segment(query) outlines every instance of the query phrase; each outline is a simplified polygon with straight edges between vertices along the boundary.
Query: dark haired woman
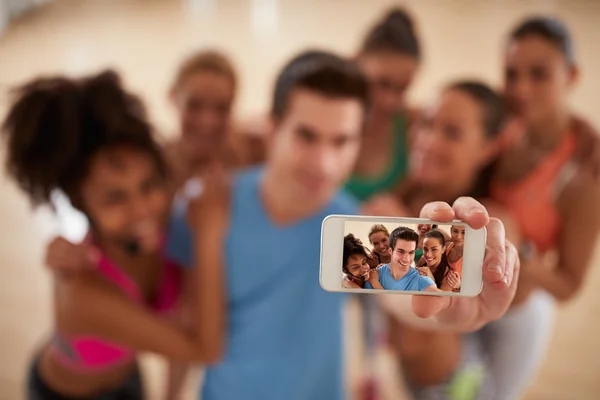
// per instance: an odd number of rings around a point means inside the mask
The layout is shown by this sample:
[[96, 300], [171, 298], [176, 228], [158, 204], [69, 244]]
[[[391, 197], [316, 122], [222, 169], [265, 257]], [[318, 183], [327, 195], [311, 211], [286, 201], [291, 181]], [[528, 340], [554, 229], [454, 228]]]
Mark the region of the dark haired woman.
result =
[[365, 201], [374, 195], [393, 189], [405, 176], [407, 171], [408, 141], [407, 133], [409, 124], [414, 118], [414, 114], [406, 104], [406, 93], [416, 74], [420, 64], [421, 52], [419, 41], [410, 16], [403, 9], [393, 9], [387, 13], [370, 30], [364, 39], [356, 59], [370, 83], [371, 105], [367, 118], [364, 138], [354, 174], [347, 184], [347, 189], [360, 201]]
[[[565, 301], [576, 295], [585, 280], [600, 227], [600, 190], [585, 154], [599, 140], [592, 128], [573, 114], [568, 105], [568, 96], [577, 82], [578, 70], [569, 30], [558, 20], [545, 17], [535, 17], [521, 22], [510, 34], [505, 57], [505, 92], [511, 111], [524, 128], [524, 134], [502, 156], [494, 169], [490, 187], [491, 197], [510, 211], [517, 223], [524, 242], [521, 253], [522, 266], [517, 293], [511, 310], [500, 320], [489, 325], [484, 331], [489, 342], [493, 372], [496, 378], [498, 399], [513, 399], [522, 395], [540, 364], [550, 337], [553, 314], [553, 298]], [[548, 265], [543, 260], [551, 253], [557, 253], [556, 261]]]
[[447, 256], [448, 243], [446, 241], [446, 237], [439, 231], [435, 230], [429, 232], [424, 236], [423, 249], [423, 257], [424, 263], [419, 267], [420, 272], [424, 269], [428, 270], [423, 275], [432, 277], [438, 288], [444, 291], [452, 291], [460, 288], [462, 275], [457, 271], [453, 270], [448, 261]]
[[[66, 277], [55, 275], [55, 328], [51, 339], [36, 355], [30, 370], [28, 393], [29, 399], [143, 399], [144, 395], [136, 358], [137, 351], [148, 351], [183, 360], [210, 361], [218, 356], [220, 338], [204, 335], [200, 324], [193, 335], [162, 318], [174, 307], [180, 288], [178, 267], [162, 254], [162, 236], [170, 204], [165, 181], [166, 169], [159, 149], [154, 141], [141, 102], [122, 88], [118, 76], [110, 71], [79, 80], [61, 77], [37, 79], [18, 89], [3, 126], [8, 152], [7, 168], [11, 176], [35, 205], [49, 204], [52, 191], [60, 190], [66, 193], [72, 204], [84, 213], [90, 222], [89, 241], [101, 250], [94, 269]], [[220, 325], [220, 310], [211, 311], [205, 307], [197, 309], [203, 320]], [[201, 205], [196, 207], [200, 219], [208, 217], [216, 210], [207, 213]], [[205, 248], [203, 263], [212, 262], [215, 257]], [[204, 228], [198, 228], [197, 233], [204, 238]]]
[[425, 224], [419, 224], [416, 230], [419, 235], [419, 240], [417, 244], [417, 248], [415, 254], [414, 262], [418, 266], [420, 261], [423, 254], [423, 243], [425, 235], [432, 230], [437, 229], [437, 225]]
[[[451, 203], [459, 197], [468, 193], [481, 194], [479, 176], [486, 176], [503, 143], [504, 136], [499, 134], [503, 118], [501, 98], [487, 86], [477, 82], [466, 81], [450, 84], [441, 93], [435, 107], [429, 109], [413, 127], [414, 131], [411, 135], [413, 139], [409, 161], [409, 176], [393, 195], [382, 195], [373, 199], [365, 205], [365, 212], [371, 215], [385, 215], [416, 216], [422, 205], [436, 198], [445, 199]], [[404, 377], [415, 399], [480, 399], [489, 398], [492, 387], [492, 375], [486, 373], [485, 355], [481, 346], [481, 338], [476, 335], [463, 336], [414, 329], [401, 325], [395, 318], [389, 318], [389, 335], [392, 347], [403, 365]], [[439, 276], [435, 283], [441, 283], [448, 268], [436, 269]], [[509, 217], [501, 216], [507, 231], [513, 233]], [[393, 316], [395, 308], [385, 306], [386, 310]], [[502, 211], [496, 207], [496, 211], [489, 211], [499, 217]], [[493, 204], [486, 204], [489, 210], [494, 210]], [[470, 395], [465, 395], [463, 390], [469, 391]], [[437, 248], [437, 257], [442, 255]], [[463, 157], [471, 153], [474, 157]], [[433, 256], [432, 263], [436, 263]]]
[[344, 278], [341, 285], [346, 288], [364, 288], [365, 282], [369, 282], [375, 289], [383, 289], [377, 279], [371, 279], [371, 268], [368, 262], [368, 254], [362, 242], [352, 234], [349, 234], [344, 237], [344, 244], [342, 270], [344, 274]]

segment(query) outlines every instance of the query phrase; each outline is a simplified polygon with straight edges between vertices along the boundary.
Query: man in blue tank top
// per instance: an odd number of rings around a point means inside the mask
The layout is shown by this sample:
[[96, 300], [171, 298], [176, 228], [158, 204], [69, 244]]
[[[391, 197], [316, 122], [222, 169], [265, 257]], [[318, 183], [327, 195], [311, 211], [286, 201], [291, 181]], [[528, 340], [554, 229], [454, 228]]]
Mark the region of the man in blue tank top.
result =
[[[437, 287], [435, 283], [431, 278], [421, 275], [412, 265], [419, 237], [417, 233], [410, 228], [400, 227], [391, 232], [390, 239], [390, 247], [392, 250], [391, 262], [380, 267], [371, 273], [378, 274], [378, 280], [384, 290], [415, 291], [437, 291]], [[370, 289], [374, 289], [369, 282], [365, 282], [365, 288]]]
[[[329, 53], [309, 52], [298, 56], [286, 66], [277, 81], [272, 111], [274, 130], [269, 138], [271, 150], [266, 166], [238, 173], [232, 182], [230, 223], [224, 249], [225, 285], [227, 289], [227, 334], [225, 354], [221, 362], [207, 368], [202, 393], [202, 400], [240, 399], [333, 400], [345, 398], [342, 388], [342, 331], [341, 308], [343, 295], [328, 293], [321, 289], [318, 278], [320, 259], [320, 233], [322, 220], [329, 214], [357, 214], [357, 206], [340, 188], [351, 172], [359, 149], [368, 91], [364, 77], [352, 63]], [[170, 255], [184, 265], [193, 265], [190, 236], [185, 218], [185, 204], [179, 203], [173, 217], [168, 247]]]
[[[273, 124], [269, 137], [269, 155], [264, 167], [238, 173], [231, 182], [229, 215], [222, 256], [225, 293], [226, 336], [220, 361], [207, 366], [201, 396], [203, 400], [254, 399], [267, 400], [340, 400], [344, 398], [342, 364], [342, 295], [324, 292], [319, 284], [321, 222], [329, 214], [357, 214], [357, 206], [340, 188], [351, 173], [358, 153], [367, 102], [367, 83], [353, 63], [328, 53], [312, 51], [300, 55], [287, 64], [277, 79], [271, 113]], [[485, 264], [501, 265], [502, 269], [487, 277], [497, 284], [506, 277], [505, 287], [494, 286], [495, 293], [480, 296], [494, 305], [479, 315], [478, 299], [451, 300], [444, 298], [413, 299], [412, 318], [435, 329], [473, 329], [503, 313], [514, 294], [512, 279], [516, 258], [495, 252]], [[186, 223], [186, 202], [176, 202], [167, 242], [168, 255], [183, 265], [191, 266], [208, 281], [218, 275], [219, 261], [200, 263], [202, 256], [194, 253], [193, 236]], [[446, 204], [432, 202], [421, 217], [441, 218], [443, 223], [459, 217], [477, 229], [486, 225], [495, 232], [493, 247], [504, 248], [504, 234], [499, 221], [491, 222], [484, 207], [470, 198], [453, 208]], [[219, 288], [205, 284], [195, 289], [200, 292]], [[394, 308], [401, 310], [411, 310], [410, 302]]]

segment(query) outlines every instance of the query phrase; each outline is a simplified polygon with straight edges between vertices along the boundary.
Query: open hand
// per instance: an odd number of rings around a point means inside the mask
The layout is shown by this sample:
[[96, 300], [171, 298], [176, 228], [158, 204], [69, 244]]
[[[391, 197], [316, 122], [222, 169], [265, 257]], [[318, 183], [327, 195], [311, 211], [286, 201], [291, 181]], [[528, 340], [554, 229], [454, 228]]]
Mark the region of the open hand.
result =
[[371, 283], [372, 286], [374, 286], [374, 283], [379, 283], [379, 273], [377, 268], [373, 268], [375, 269], [371, 269], [370, 272], [368, 282]]
[[[434, 318], [435, 323], [432, 328], [465, 332], [475, 330], [488, 323], [501, 317], [511, 305], [516, 290], [520, 266], [520, 262], [516, 249], [506, 238], [503, 224], [499, 219], [490, 218], [485, 207], [472, 198], [462, 197], [457, 200], [452, 207], [446, 203], [440, 202], [432, 202], [424, 206], [420, 216], [442, 223], [447, 223], [455, 219], [461, 220], [474, 229], [487, 228], [487, 237], [485, 257], [482, 267], [483, 271], [483, 289], [477, 297], [446, 296], [412, 296], [412, 310], [415, 315], [422, 318]], [[399, 303], [404, 303], [403, 296], [393, 295], [381, 295], [380, 300], [381, 305], [393, 315], [401, 307]]]
[[420, 275], [427, 277], [428, 277], [434, 281], [435, 281], [435, 279], [429, 267], [424, 266], [426, 267], [416, 267], [416, 268]]

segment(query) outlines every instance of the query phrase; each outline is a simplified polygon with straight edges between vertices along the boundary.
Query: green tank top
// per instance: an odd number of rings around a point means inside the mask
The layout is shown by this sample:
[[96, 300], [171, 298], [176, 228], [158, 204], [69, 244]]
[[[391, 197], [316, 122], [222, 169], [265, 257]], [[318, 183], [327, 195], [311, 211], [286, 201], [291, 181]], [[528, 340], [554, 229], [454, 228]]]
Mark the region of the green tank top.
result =
[[417, 264], [423, 255], [423, 249], [418, 249], [415, 251], [415, 255], [414, 260], [415, 264]]
[[393, 188], [406, 176], [408, 160], [406, 141], [407, 121], [405, 116], [399, 114], [394, 119], [394, 155], [388, 168], [378, 177], [370, 177], [352, 176], [346, 184], [345, 189], [359, 201], [364, 201], [376, 194], [388, 191]]

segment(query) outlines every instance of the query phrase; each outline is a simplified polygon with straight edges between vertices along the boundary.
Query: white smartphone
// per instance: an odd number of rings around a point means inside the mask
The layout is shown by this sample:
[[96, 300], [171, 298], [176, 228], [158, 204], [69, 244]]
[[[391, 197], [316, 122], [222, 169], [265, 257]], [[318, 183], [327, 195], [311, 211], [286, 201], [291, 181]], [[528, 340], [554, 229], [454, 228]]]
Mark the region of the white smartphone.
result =
[[334, 292], [367, 293], [391, 293], [475, 297], [482, 291], [482, 267], [485, 253], [486, 229], [473, 230], [463, 222], [439, 223], [428, 219], [337, 215], [330, 215], [322, 222], [320, 284], [324, 290]]

